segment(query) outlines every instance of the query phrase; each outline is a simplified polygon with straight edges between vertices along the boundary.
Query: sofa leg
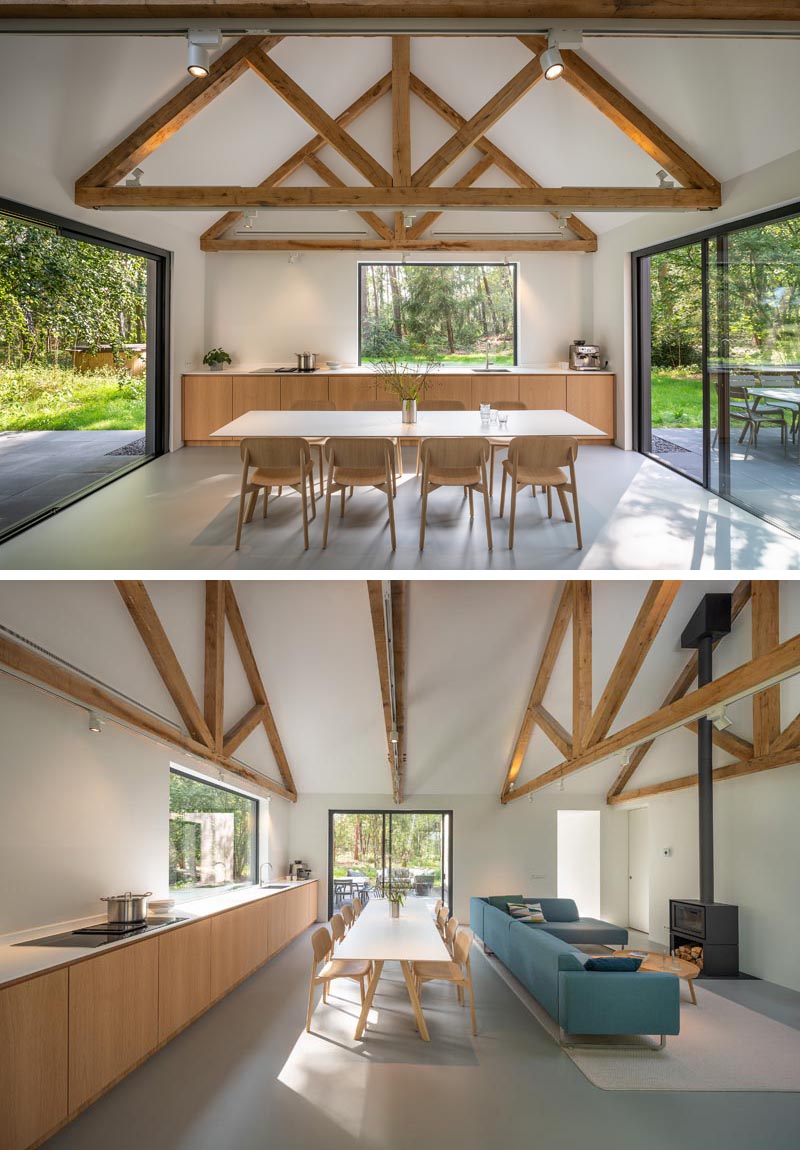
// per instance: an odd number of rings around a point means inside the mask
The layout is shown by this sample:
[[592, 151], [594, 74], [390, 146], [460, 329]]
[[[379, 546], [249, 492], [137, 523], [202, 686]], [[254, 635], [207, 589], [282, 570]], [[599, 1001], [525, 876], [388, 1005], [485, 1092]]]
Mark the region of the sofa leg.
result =
[[494, 952], [493, 952], [484, 941], [483, 946], [483, 950], [484, 954], [490, 956], [494, 956]]
[[563, 1027], [559, 1027], [559, 1044], [562, 1049], [643, 1049], [654, 1053], [663, 1051], [666, 1047], [666, 1034], [660, 1034], [658, 1045], [644, 1045], [637, 1043], [609, 1043], [579, 1042], [572, 1040]]

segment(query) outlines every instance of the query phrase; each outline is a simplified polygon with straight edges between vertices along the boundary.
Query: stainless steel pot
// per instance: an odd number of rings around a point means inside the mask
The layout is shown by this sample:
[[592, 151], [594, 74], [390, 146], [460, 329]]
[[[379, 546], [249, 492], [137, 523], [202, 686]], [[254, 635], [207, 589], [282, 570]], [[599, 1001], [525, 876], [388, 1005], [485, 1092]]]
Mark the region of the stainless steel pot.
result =
[[296, 353], [297, 365], [298, 371], [312, 371], [316, 369], [316, 353], [304, 352], [306, 353]]
[[114, 896], [102, 896], [101, 901], [107, 902], [108, 921], [118, 923], [130, 923], [144, 921], [147, 916], [147, 904], [152, 892], [147, 892], [143, 894], [133, 894], [127, 891], [126, 893]]

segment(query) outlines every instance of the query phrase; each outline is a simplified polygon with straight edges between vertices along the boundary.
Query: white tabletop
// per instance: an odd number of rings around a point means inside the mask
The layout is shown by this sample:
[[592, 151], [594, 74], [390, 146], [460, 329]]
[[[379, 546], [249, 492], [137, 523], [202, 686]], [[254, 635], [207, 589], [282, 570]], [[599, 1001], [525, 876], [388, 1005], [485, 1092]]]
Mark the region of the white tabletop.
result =
[[429, 907], [423, 902], [415, 902], [410, 898], [401, 909], [399, 919], [391, 918], [391, 905], [387, 900], [371, 899], [336, 951], [336, 958], [378, 961], [450, 961], [450, 956], [437, 930]]
[[419, 412], [417, 423], [402, 423], [400, 412], [288, 410], [282, 411], [251, 410], [214, 431], [212, 437], [249, 437], [294, 436], [313, 438], [335, 436], [369, 437], [414, 439], [428, 437], [490, 436], [494, 438], [511, 438], [518, 435], [597, 437], [608, 438], [607, 433], [565, 411], [549, 410], [510, 411], [507, 426], [482, 423], [478, 411], [439, 411]]

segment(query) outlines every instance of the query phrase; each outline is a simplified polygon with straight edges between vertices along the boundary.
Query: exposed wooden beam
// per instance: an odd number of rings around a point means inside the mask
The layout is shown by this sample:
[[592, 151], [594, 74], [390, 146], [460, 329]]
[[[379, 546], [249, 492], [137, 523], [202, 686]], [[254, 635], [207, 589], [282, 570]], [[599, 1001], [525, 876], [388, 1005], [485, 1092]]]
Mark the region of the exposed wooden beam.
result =
[[299, 115], [358, 171], [373, 184], [382, 185], [391, 184], [391, 176], [344, 128], [319, 105], [282, 69], [265, 53], [257, 49], [248, 54], [246, 63]]
[[537, 709], [542, 702], [548, 686], [572, 616], [573, 603], [572, 582], [564, 582], [528, 701], [503, 785], [501, 796], [512, 790], [516, 783], [537, 719]]
[[412, 184], [417, 187], [429, 187], [498, 120], [544, 77], [538, 61], [534, 60], [521, 69], [446, 141], [412, 176]]
[[[564, 50], [562, 54], [564, 62], [563, 80], [577, 91], [601, 112], [648, 155], [686, 187], [704, 188], [720, 193], [720, 183], [660, 127], [589, 64], [585, 57], [571, 50]], [[520, 40], [536, 52], [539, 48], [526, 36], [521, 36]]]
[[[280, 185], [304, 164], [308, 158], [325, 146], [326, 140], [318, 134], [313, 137], [260, 183], [259, 187], [272, 187]], [[346, 127], [386, 94], [391, 89], [391, 74], [390, 71], [364, 92], [335, 119], [339, 127]], [[238, 211], [231, 211], [222, 216], [204, 232], [201, 238], [201, 250], [205, 241], [217, 239], [242, 218], [242, 213]]]
[[572, 740], [569, 733], [563, 726], [543, 705], [539, 704], [535, 709], [535, 715], [536, 721], [542, 731], [564, 756], [568, 760], [574, 753]]
[[[714, 728], [712, 732], [712, 739], [715, 745], [738, 759], [750, 759], [754, 757], [754, 747], [752, 743], [736, 734], [731, 729], [721, 730]], [[696, 735], [699, 729], [698, 722], [691, 722], [685, 725], [687, 730]]]
[[576, 580], [573, 584], [573, 609], [572, 626], [573, 666], [572, 682], [573, 692], [573, 728], [572, 737], [574, 753], [579, 754], [585, 749], [592, 713], [592, 583], [588, 580]]
[[709, 189], [634, 187], [481, 187], [477, 188], [360, 186], [347, 188], [291, 187], [244, 187], [236, 185], [193, 186], [173, 185], [95, 187], [76, 186], [75, 201], [81, 207], [132, 210], [173, 208], [183, 210], [279, 208], [343, 208], [387, 210], [398, 209], [530, 210], [687, 211], [718, 208], [721, 202], [720, 194]]
[[248, 70], [247, 54], [260, 47], [268, 51], [280, 41], [281, 37], [246, 36], [241, 38], [212, 63], [207, 77], [191, 80], [152, 114], [139, 124], [132, 132], [78, 179], [77, 186], [110, 186], [121, 180]]
[[214, 739], [196, 700], [143, 582], [131, 580], [117, 580], [116, 586], [156, 668], [192, 738], [210, 748], [216, 749]]
[[407, 599], [408, 585], [405, 581], [391, 580], [392, 627], [392, 644], [394, 660], [395, 680], [396, 718], [398, 736], [398, 781], [396, 801], [401, 804], [404, 800], [405, 780], [405, 769], [407, 757], [407, 714], [406, 710], [407, 646]]
[[511, 239], [490, 237], [469, 239], [431, 239], [415, 240], [407, 236], [402, 240], [392, 240], [336, 238], [314, 239], [310, 238], [264, 237], [201, 240], [201, 250], [210, 252], [217, 251], [332, 251], [491, 252], [533, 252], [556, 251], [591, 252], [596, 250], [596, 243], [584, 240], [563, 240], [559, 238]]
[[[411, 181], [410, 83], [410, 37], [406, 35], [393, 35], [392, 40], [392, 147], [393, 167], [392, 174], [394, 186], [409, 186]], [[394, 218], [394, 236], [399, 243], [406, 240], [405, 217], [403, 211], [396, 211]]]
[[585, 741], [588, 746], [606, 736], [625, 700], [681, 586], [680, 581], [653, 581], [650, 586], [609, 678], [600, 700], [589, 723]]
[[509, 802], [600, 761], [706, 715], [711, 708], [732, 703], [800, 672], [800, 633], [787, 640], [766, 655], [751, 660], [704, 686], [607, 737], [570, 760], [558, 765], [503, 796], [502, 802]]
[[256, 703], [240, 718], [229, 731], [225, 732], [223, 746], [223, 753], [227, 756], [231, 756], [235, 751], [264, 720], [267, 710], [265, 703]]
[[[490, 156], [484, 155], [452, 186], [461, 187], [470, 187], [494, 165]], [[413, 225], [407, 231], [406, 236], [407, 240], [412, 241], [419, 239], [429, 227], [441, 217], [442, 213], [436, 212], [428, 212], [415, 221]]]
[[[698, 651], [693, 651], [687, 662], [661, 703], [662, 709], [685, 695], [697, 678], [698, 670]], [[621, 792], [637, 769], [653, 744], [653, 739], [642, 743], [633, 750], [629, 764], [623, 767], [609, 790], [607, 797], [609, 798]], [[751, 592], [751, 581], [744, 580], [737, 584], [733, 592], [731, 613], [733, 624], [750, 600]], [[713, 646], [716, 650], [717, 642]]]
[[[306, 158], [305, 164], [324, 180], [330, 187], [342, 187], [346, 184], [321, 160], [317, 154], [313, 153]], [[388, 242], [393, 242], [395, 237], [393, 232], [376, 213], [369, 211], [362, 211], [357, 213], [380, 238]]]
[[[794, 747], [778, 751], [774, 750], [763, 756], [736, 762], [714, 769], [712, 773], [713, 782], [717, 783], [732, 778], [738, 778], [789, 765], [794, 765], [800, 762], [800, 748]], [[685, 776], [627, 791], [617, 795], [608, 797], [607, 801], [611, 806], [697, 786], [698, 777], [696, 772]]]
[[398, 768], [395, 767], [395, 745], [391, 737], [393, 726], [392, 693], [386, 630], [386, 615], [384, 605], [382, 580], [367, 580], [367, 587], [370, 613], [377, 664], [387, 748], [387, 755], [391, 779], [392, 791], [395, 802], [400, 802], [402, 796], [399, 774], [399, 745], [398, 748]]
[[81, 673], [52, 660], [18, 642], [0, 633], [0, 664], [80, 704], [151, 738], [226, 769], [251, 784], [261, 787], [293, 802], [296, 797], [283, 786], [263, 774], [227, 758], [134, 703], [117, 695]]
[[296, 797], [296, 788], [291, 771], [269, 703], [265, 689], [232, 585], [227, 582], [225, 603], [226, 617], [246, 676], [255, 702], [264, 708], [261, 720], [283, 781], [288, 791]]
[[205, 585], [204, 678], [204, 718], [212, 736], [214, 746], [217, 752], [223, 751], [224, 693], [225, 586], [222, 580], [208, 580]]
[[[780, 583], [775, 580], [757, 580], [752, 582], [751, 624], [752, 628], [752, 653], [754, 657], [767, 654], [780, 643]], [[756, 757], [762, 757], [768, 753], [781, 731], [780, 686], [775, 686], [753, 696], [753, 742]]]

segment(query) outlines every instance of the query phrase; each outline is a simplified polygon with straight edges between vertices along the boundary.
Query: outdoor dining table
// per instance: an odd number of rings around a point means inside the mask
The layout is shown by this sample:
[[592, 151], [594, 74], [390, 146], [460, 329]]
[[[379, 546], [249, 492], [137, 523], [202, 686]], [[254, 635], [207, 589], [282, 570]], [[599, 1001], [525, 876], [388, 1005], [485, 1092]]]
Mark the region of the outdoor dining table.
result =
[[[755, 397], [754, 411], [758, 410], [759, 404], [762, 399], [766, 400], [770, 405], [783, 407], [790, 411], [800, 415], [800, 388], [782, 387], [759, 387], [747, 386], [748, 395]], [[798, 452], [800, 458], [800, 435], [797, 439]]]
[[415, 987], [411, 964], [416, 961], [452, 961], [426, 903], [405, 903], [396, 919], [391, 916], [391, 904], [386, 900], [374, 899], [364, 909], [336, 951], [336, 959], [367, 960], [374, 963], [373, 971], [355, 1031], [355, 1038], [361, 1040], [385, 961], [399, 961], [420, 1035], [424, 1041], [430, 1041], [428, 1031]]

